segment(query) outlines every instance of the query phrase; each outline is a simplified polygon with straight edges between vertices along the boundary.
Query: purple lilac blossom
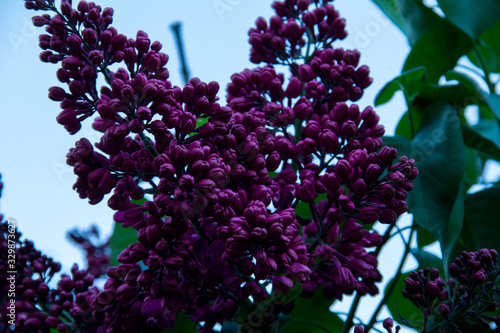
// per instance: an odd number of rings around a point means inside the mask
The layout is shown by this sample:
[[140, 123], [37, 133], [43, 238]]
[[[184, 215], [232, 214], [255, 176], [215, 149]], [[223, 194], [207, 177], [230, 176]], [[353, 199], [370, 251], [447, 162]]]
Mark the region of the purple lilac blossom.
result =
[[[85, 270], [79, 270], [76, 264], [71, 269], [72, 276], [61, 275], [56, 288], [49, 287], [50, 280], [61, 270], [61, 265], [37, 250], [32, 242], [28, 240], [21, 241], [21, 233], [15, 232], [15, 267], [11, 267], [8, 255], [12, 239], [10, 235], [14, 234], [9, 231], [10, 225], [4, 220], [0, 225], [0, 261], [1, 277], [0, 288], [2, 295], [0, 302], [1, 319], [0, 328], [1, 332], [48, 332], [52, 329], [62, 332], [79, 332], [104, 332], [103, 317], [93, 309], [92, 302], [100, 291], [93, 285], [94, 277]], [[15, 300], [15, 320], [7, 315], [10, 311], [11, 300]], [[15, 291], [10, 292], [12, 282], [15, 286]], [[11, 325], [13, 320], [15, 325]]]
[[[231, 319], [240, 306], [256, 309], [260, 302], [278, 293], [285, 293], [296, 285], [303, 285], [302, 297], [310, 297], [319, 287], [330, 300], [355, 292], [374, 295], [379, 291], [375, 284], [381, 280], [376, 256], [368, 250], [381, 244], [381, 236], [363, 226], [375, 222], [392, 223], [407, 210], [405, 199], [418, 173], [412, 160], [403, 157], [397, 160], [397, 150], [382, 146], [383, 126], [378, 124], [379, 118], [371, 107], [361, 109], [350, 102], [358, 100], [371, 81], [367, 66], [358, 67], [359, 51], [332, 48], [333, 41], [346, 37], [344, 21], [328, 1], [289, 0], [272, 4], [277, 14], [267, 23], [262, 17], [256, 21], [257, 28], [250, 30], [251, 61], [268, 65], [234, 74], [227, 88], [226, 107], [218, 103], [219, 84], [193, 78], [183, 87], [172, 86], [166, 66], [168, 59], [159, 42], [151, 42], [146, 33], [139, 31], [134, 39], [121, 34], [111, 26], [113, 10], [83, 0], [73, 9], [71, 1], [63, 0], [59, 11], [51, 1], [25, 1], [27, 9], [56, 11], [52, 17], [47, 14], [33, 18], [33, 23], [48, 32], [40, 37], [41, 61], [61, 64], [56, 76], [66, 87], [49, 88], [49, 98], [60, 103], [62, 111], [56, 119], [71, 134], [78, 133], [84, 120], [93, 119], [93, 129], [103, 134], [98, 143], [81, 138], [67, 155], [67, 163], [73, 167], [77, 178], [74, 189], [91, 204], [99, 204], [109, 193], [108, 206], [115, 211], [114, 221], [137, 231], [138, 243], [131, 244], [118, 257], [121, 265], [107, 269], [108, 281], [91, 303], [109, 332], [153, 332], [174, 327], [177, 315], [184, 311], [192, 321], [205, 322], [200, 332], [211, 332], [214, 325]], [[291, 302], [275, 309], [256, 329], [262, 329], [276, 321], [280, 312], [291, 311]], [[287, 83], [283, 74], [277, 73], [274, 64], [287, 64], [292, 76]], [[311, 217], [298, 216], [295, 209], [300, 202], [309, 205]], [[98, 76], [104, 77], [105, 85], [97, 88]], [[133, 202], [144, 198], [142, 205]]]
[[105, 275], [110, 262], [109, 257], [110, 250], [109, 245], [110, 239], [102, 243], [99, 243], [99, 232], [97, 226], [93, 226], [85, 231], [80, 231], [76, 229], [71, 230], [68, 234], [69, 239], [79, 246], [85, 252], [87, 263], [87, 271], [97, 279], [98, 278]]
[[500, 272], [498, 264], [498, 255], [496, 250], [481, 249], [480, 251], [464, 252], [449, 265], [448, 270], [451, 277], [445, 282], [440, 276], [439, 270], [435, 268], [431, 269], [427, 268], [416, 271], [410, 273], [409, 277], [404, 280], [406, 287], [402, 292], [403, 296], [411, 301], [421, 311], [425, 318], [432, 316], [434, 325], [438, 325], [443, 330], [452, 330], [456, 332], [464, 330], [462, 326], [465, 322], [462, 317], [466, 317], [468, 322], [479, 325], [488, 330], [492, 327], [491, 324], [500, 325], [500, 315], [498, 315], [498, 304], [497, 300], [500, 293], [497, 283]]

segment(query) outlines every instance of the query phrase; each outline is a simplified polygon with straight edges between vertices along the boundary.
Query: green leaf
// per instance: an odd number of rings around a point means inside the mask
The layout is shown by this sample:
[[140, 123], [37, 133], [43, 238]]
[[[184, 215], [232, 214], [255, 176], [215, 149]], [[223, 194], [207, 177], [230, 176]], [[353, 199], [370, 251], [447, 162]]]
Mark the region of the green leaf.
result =
[[438, 240], [437, 236], [433, 233], [428, 230], [417, 225], [416, 229], [417, 235], [417, 244], [420, 249], [421, 249], [426, 246], [431, 244]]
[[496, 236], [500, 235], [500, 224], [499, 220], [500, 212], [500, 186], [497, 185], [466, 196], [465, 201], [465, 210], [464, 229], [462, 233], [463, 237], [465, 237], [467, 250], [478, 250], [482, 248], [495, 249], [500, 252], [500, 238]]
[[[409, 300], [403, 297], [402, 290], [406, 288], [404, 281], [404, 279], [409, 277], [409, 273], [405, 273], [400, 275], [398, 280], [396, 281], [396, 285], [393, 291], [387, 300], [386, 305], [392, 316], [396, 320], [401, 317], [407, 320], [410, 325], [418, 327], [422, 327], [424, 319], [423, 315], [419, 309]], [[386, 288], [385, 293], [390, 284], [390, 282]]]
[[301, 333], [305, 332], [312, 333], [325, 333], [325, 329], [333, 333], [339, 332], [344, 322], [335, 314], [329, 311], [332, 302], [326, 299], [320, 290], [317, 290], [312, 298], [304, 298], [300, 297], [294, 300], [294, 307], [289, 316], [288, 321], [283, 328], [281, 332], [284, 333]]
[[431, 253], [427, 252], [427, 251], [416, 248], [410, 250], [412, 254], [418, 262], [419, 264], [419, 268], [423, 268], [427, 267], [432, 268], [436, 268], [440, 270], [440, 272], [444, 272], [443, 267], [443, 263], [442, 259]]
[[110, 241], [110, 251], [111, 249], [110, 258], [110, 266], [113, 267], [117, 266], [120, 264], [117, 259], [118, 255], [126, 248], [131, 244], [138, 242], [137, 235], [137, 231], [131, 227], [124, 228], [120, 223], [115, 223], [113, 232]]
[[411, 157], [415, 159], [419, 174], [414, 183], [414, 189], [409, 193], [408, 202], [419, 224], [427, 229], [436, 231], [440, 230], [440, 224], [444, 224], [447, 220], [458, 193], [459, 185], [465, 171], [465, 152], [461, 130], [460, 121], [454, 109], [449, 104], [439, 103], [429, 107], [423, 117], [420, 129], [412, 143]]
[[180, 312], [177, 316], [174, 329], [170, 330], [166, 329], [161, 332], [180, 333], [193, 333], [197, 332], [197, 330], [196, 323], [188, 319], [188, 315], [182, 312]]
[[296, 207], [295, 209], [295, 213], [299, 216], [303, 218], [310, 219], [312, 219], [312, 215], [309, 206], [309, 204], [304, 202], [299, 202]]
[[415, 138], [411, 141], [399, 135], [392, 138], [384, 138], [384, 143], [397, 149], [399, 155], [406, 155], [410, 158], [415, 159], [415, 165], [419, 171], [419, 176], [415, 179], [413, 190], [409, 192], [407, 200], [410, 212], [414, 215], [415, 221], [422, 227], [437, 234], [441, 243], [443, 256], [446, 261], [460, 233], [463, 216], [463, 191], [463, 179], [465, 171], [465, 152], [460, 121], [456, 112], [448, 103], [434, 103], [425, 110], [419, 130]]
[[499, 120], [500, 120], [500, 95], [494, 94], [488, 94], [484, 92], [483, 93], [484, 97], [485, 96], [487, 102], [491, 109]]
[[206, 117], [204, 118], [197, 118], [196, 125], [196, 127], [199, 127], [203, 125], [208, 122], [208, 118]]
[[192, 132], [187, 135], [190, 137], [194, 135], [199, 131], [199, 127], [203, 125], [208, 122], [208, 118], [206, 117], [204, 118], [197, 118], [196, 125], [196, 129]]
[[[500, 121], [500, 95], [490, 93], [483, 91], [476, 81], [466, 74], [454, 71], [449, 71], [445, 76], [447, 80], [457, 80], [467, 91], [462, 95], [457, 95], [456, 98], [461, 98], [461, 102], [451, 102], [456, 109], [462, 109], [469, 105], [477, 105], [486, 111], [485, 106], [491, 108], [488, 112], [492, 112]], [[456, 93], [460, 94], [460, 92]]]
[[424, 80], [426, 75], [426, 71], [425, 67], [417, 67], [404, 72], [399, 76], [389, 82], [380, 90], [375, 99], [375, 106], [381, 105], [386, 103], [391, 100], [394, 95], [397, 91], [402, 90], [407, 98], [408, 98], [410, 103], [414, 96], [415, 92], [420, 91], [424, 84]]
[[[478, 151], [474, 149], [466, 147], [466, 169], [465, 173], [466, 187], [466, 191], [473, 185], [477, 183], [481, 174], [482, 174], [482, 170], [484, 165], [483, 161], [480, 157]], [[464, 130], [464, 141], [466, 135]]]
[[294, 282], [293, 287], [289, 291], [284, 294], [278, 292], [274, 292], [265, 299], [253, 305], [248, 299], [247, 302], [247, 306], [240, 307], [235, 313], [234, 318], [240, 325], [248, 326], [253, 321], [258, 321], [265, 316], [274, 314], [275, 308], [277, 306], [283, 306], [293, 301], [299, 296], [303, 289], [303, 287], [301, 283]]
[[[296, 207], [295, 209], [295, 213], [302, 218], [307, 219], [312, 219], [312, 214], [310, 210], [309, 203], [303, 202], [299, 202]], [[321, 201], [327, 199], [327, 197], [326, 193], [321, 193], [323, 194], [319, 194], [317, 198], [315, 199], [315, 203], [317, 204]]]
[[406, 60], [402, 71], [405, 71], [422, 66], [424, 66], [427, 70], [429, 82], [437, 82], [442, 75], [456, 66], [457, 60], [473, 48], [473, 44], [469, 37], [463, 32], [452, 24], [444, 23], [439, 27], [429, 31], [416, 42]]
[[458, 194], [452, 207], [448, 220], [442, 229], [438, 233], [440, 241], [441, 250], [443, 258], [443, 263], [444, 267], [448, 267], [450, 263], [454, 260], [453, 251], [459, 238], [463, 226], [464, 216], [465, 181], [465, 175], [459, 184]]
[[[412, 141], [413, 133], [415, 133], [417, 133], [420, 125], [423, 113], [423, 109], [418, 105], [410, 105], [410, 110], [406, 111], [400, 120], [395, 130], [395, 134], [402, 136]], [[413, 132], [412, 132], [411, 128], [411, 124], [413, 124]], [[410, 123], [410, 112], [411, 114], [411, 121]]]
[[[500, 53], [500, 38], [497, 37], [500, 36], [500, 20], [495, 25], [481, 34], [477, 43], [476, 48], [477, 52], [479, 52], [487, 71], [495, 73], [500, 73], [500, 57], [498, 56]], [[467, 55], [471, 62], [479, 68], [483, 67], [480, 60], [478, 58], [476, 52], [472, 51], [467, 54]]]
[[269, 298], [259, 303], [259, 305], [263, 304], [267, 307], [270, 303], [282, 304], [284, 305], [289, 303], [298, 297], [302, 291], [302, 283], [294, 282], [292, 288], [285, 293], [284, 294], [277, 292], [272, 291], [274, 292], [268, 297]]
[[[117, 266], [120, 264], [117, 259], [118, 255], [126, 248], [131, 244], [138, 242], [137, 231], [131, 227], [124, 228], [120, 223], [115, 223], [114, 226], [113, 232], [110, 239], [110, 244], [109, 244], [111, 252], [110, 255], [110, 266], [113, 267]], [[145, 198], [140, 200], [133, 200], [131, 201], [142, 206], [146, 200]]]
[[438, 15], [431, 9], [425, 6], [421, 1], [395, 0], [373, 0], [380, 8], [402, 31], [408, 38], [410, 45], [414, 45], [426, 32], [432, 29], [437, 28], [446, 23], [445, 20]]
[[500, 129], [497, 121], [485, 119], [479, 121], [479, 123], [473, 126], [463, 125], [464, 142], [466, 146], [477, 150], [487, 157], [495, 160], [500, 161]]
[[465, 32], [474, 40], [496, 23], [500, 17], [500, 2], [496, 0], [438, 0], [438, 4], [448, 20], [449, 20]]
[[482, 90], [478, 87], [476, 82], [466, 75], [452, 70], [446, 73], [445, 77], [447, 81], [458, 81], [458, 84], [448, 82], [445, 84], [429, 84], [425, 85], [418, 96], [418, 103], [423, 105], [422, 101], [427, 101], [426, 105], [431, 104], [428, 102], [436, 102], [443, 101], [453, 105], [454, 109], [463, 109], [469, 105], [477, 105], [482, 106], [487, 105], [483, 96]]

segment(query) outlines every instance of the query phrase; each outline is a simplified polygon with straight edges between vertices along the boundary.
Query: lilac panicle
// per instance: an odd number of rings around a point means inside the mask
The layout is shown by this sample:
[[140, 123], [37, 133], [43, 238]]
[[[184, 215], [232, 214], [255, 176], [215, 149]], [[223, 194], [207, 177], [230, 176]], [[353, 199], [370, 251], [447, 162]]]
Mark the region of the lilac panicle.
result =
[[[61, 265], [37, 250], [32, 242], [28, 240], [21, 241], [21, 234], [17, 231], [13, 233], [11, 225], [4, 221], [0, 225], [0, 261], [1, 277], [0, 288], [5, 296], [0, 299], [0, 311], [1, 315], [0, 330], [16, 332], [47, 332], [52, 329], [62, 332], [72, 331], [99, 332], [104, 332], [102, 317], [96, 313], [91, 305], [99, 290], [93, 286], [94, 277], [85, 270], [79, 270], [75, 264], [71, 270], [71, 276], [62, 274], [55, 288], [49, 287], [50, 280], [61, 270]], [[8, 315], [11, 311], [11, 301], [15, 300], [15, 326], [11, 325], [11, 319]], [[15, 252], [15, 262], [12, 267], [11, 256], [7, 256]], [[15, 236], [14, 247], [13, 242], [11, 235]]]
[[95, 244], [95, 242], [99, 242], [99, 232], [97, 226], [93, 226], [87, 230], [82, 232], [76, 229], [72, 230], [67, 234], [70, 240], [81, 247], [85, 251], [87, 263], [87, 271], [95, 277], [93, 278], [98, 278], [106, 274], [107, 267], [109, 266], [109, 255], [110, 251], [109, 244], [110, 240], [108, 239], [105, 243]]
[[[166, 66], [168, 58], [159, 42], [152, 42], [144, 31], [139, 31], [134, 38], [128, 38], [111, 26], [113, 10], [82, 0], [73, 8], [71, 1], [63, 0], [58, 10], [51, 1], [25, 1], [26, 8], [56, 11], [54, 16], [44, 14], [33, 18], [34, 25], [45, 27], [47, 34], [40, 36], [41, 60], [58, 64], [57, 77], [64, 87], [49, 88], [49, 98], [60, 103], [61, 111], [56, 120], [71, 134], [78, 133], [84, 120], [93, 119], [92, 128], [102, 135], [97, 143], [81, 138], [67, 155], [67, 163], [72, 166], [77, 177], [74, 188], [80, 196], [95, 205], [106, 198], [116, 222], [137, 231], [138, 241], [128, 246], [118, 257], [120, 266], [107, 269], [108, 279], [103, 289], [92, 301], [96, 316], [110, 332], [155, 332], [174, 327], [178, 313], [186, 313], [193, 321], [204, 323], [201, 332], [211, 332], [214, 325], [232, 319], [236, 311], [244, 305], [255, 311], [266, 300], [302, 284], [302, 297], [310, 297], [319, 287], [328, 299], [339, 299], [354, 292], [375, 295], [378, 291], [375, 283], [381, 281], [376, 254], [367, 249], [381, 245], [383, 237], [363, 226], [376, 222], [393, 223], [407, 210], [405, 199], [418, 172], [412, 160], [402, 157], [398, 160], [396, 150], [382, 145], [383, 126], [372, 107], [361, 109], [355, 104], [372, 81], [367, 66], [359, 66], [360, 53], [355, 50], [334, 49], [333, 42], [346, 37], [345, 21], [328, 1], [290, 0], [272, 3], [276, 14], [268, 21], [260, 17], [249, 33], [252, 63], [267, 65], [234, 74], [227, 88], [226, 105], [219, 104], [219, 84], [192, 78], [184, 87], [172, 86]], [[266, 329], [283, 313], [294, 308], [291, 303], [276, 305], [257, 329]], [[287, 64], [292, 72], [289, 79], [276, 71], [275, 64]], [[310, 208], [311, 217], [299, 216], [295, 208], [300, 202]], [[106, 84], [97, 88], [100, 76]], [[239, 322], [243, 326], [250, 323], [250, 319]]]
[[491, 329], [491, 323], [500, 325], [500, 317], [497, 313], [498, 307], [497, 299], [500, 292], [497, 281], [500, 271], [498, 264], [498, 255], [496, 250], [481, 249], [480, 251], [468, 252], [462, 252], [448, 268], [451, 277], [445, 282], [436, 268], [431, 269], [427, 268], [410, 273], [409, 277], [405, 279], [406, 288], [402, 292], [404, 297], [410, 300], [422, 313], [426, 317], [430, 317], [444, 328], [449, 327], [455, 330], [462, 329], [460, 326], [465, 318], [487, 329]]

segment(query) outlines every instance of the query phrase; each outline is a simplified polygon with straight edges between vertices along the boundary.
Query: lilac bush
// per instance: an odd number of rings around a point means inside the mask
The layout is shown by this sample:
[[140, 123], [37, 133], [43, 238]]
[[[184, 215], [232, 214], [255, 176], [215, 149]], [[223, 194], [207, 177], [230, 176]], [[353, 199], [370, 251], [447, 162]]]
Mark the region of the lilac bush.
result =
[[[33, 25], [46, 28], [39, 40], [41, 61], [61, 65], [56, 74], [63, 87], [49, 88], [49, 98], [60, 103], [61, 110], [56, 120], [71, 134], [77, 134], [83, 121], [92, 121], [92, 129], [102, 134], [98, 143], [81, 138], [67, 155], [67, 163], [74, 168], [76, 192], [94, 206], [106, 198], [116, 223], [136, 231], [138, 242], [131, 244], [118, 255], [119, 266], [107, 268], [107, 280], [101, 291], [92, 286], [93, 277], [99, 276], [102, 269], [83, 271], [74, 266], [71, 277], [63, 275], [55, 290], [46, 286], [59, 266], [35, 250], [30, 242], [16, 244], [19, 261], [19, 313], [14, 330], [104, 332], [158, 332], [175, 327], [177, 317], [185, 313], [201, 332], [213, 332], [215, 325], [236, 320], [242, 331], [278, 332], [279, 318], [293, 309], [296, 298], [311, 298], [318, 289], [330, 302], [354, 293], [376, 295], [381, 277], [374, 247], [380, 247], [387, 241], [370, 227], [376, 222], [392, 224], [408, 209], [405, 200], [418, 173], [413, 160], [397, 156], [397, 151], [382, 144], [384, 129], [372, 107], [361, 109], [355, 104], [372, 81], [367, 66], [359, 66], [360, 52], [333, 47], [336, 40], [346, 38], [345, 22], [329, 1], [289, 0], [272, 3], [276, 14], [268, 20], [259, 17], [249, 33], [251, 61], [261, 66], [234, 74], [227, 87], [226, 105], [220, 105], [218, 83], [191, 78], [184, 87], [172, 86], [166, 66], [169, 57], [161, 51], [162, 45], [142, 31], [130, 39], [111, 26], [114, 10], [81, 0], [74, 8], [70, 0], [63, 0], [58, 8], [53, 0], [24, 1], [27, 9], [53, 12], [33, 17]], [[74, 232], [72, 239], [81, 245], [88, 240]], [[264, 308], [267, 314], [256, 321], [254, 317]], [[392, 322], [386, 321], [385, 330], [392, 331]], [[278, 72], [285, 67], [289, 69], [287, 76]], [[98, 87], [98, 79], [103, 78], [104, 86]]]

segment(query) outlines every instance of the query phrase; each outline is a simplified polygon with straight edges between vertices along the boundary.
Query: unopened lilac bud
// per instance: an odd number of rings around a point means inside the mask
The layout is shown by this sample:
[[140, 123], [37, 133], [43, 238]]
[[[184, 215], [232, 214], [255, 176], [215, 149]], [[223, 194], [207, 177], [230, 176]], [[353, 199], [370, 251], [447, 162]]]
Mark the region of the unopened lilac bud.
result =
[[86, 92], [86, 88], [82, 81], [74, 80], [70, 82], [69, 87], [71, 93], [76, 97], [81, 97], [85, 96]]
[[378, 220], [380, 215], [380, 211], [377, 207], [373, 206], [366, 206], [362, 208], [361, 208], [359, 212], [359, 218], [362, 222], [366, 224], [370, 224], [374, 223]]
[[40, 319], [33, 317], [26, 319], [23, 324], [23, 327], [30, 331], [35, 331], [40, 329], [41, 326], [42, 328], [42, 323]]
[[68, 57], [63, 59], [62, 66], [63, 68], [69, 70], [75, 70], [82, 66], [82, 63], [78, 58], [74, 57]]
[[339, 143], [338, 138], [333, 131], [332, 131], [328, 129], [324, 129], [319, 135], [318, 137], [320, 146], [328, 153], [335, 153], [340, 144]]
[[77, 7], [80, 12], [88, 12], [90, 8], [88, 2], [83, 0], [78, 3], [78, 7]]
[[357, 325], [356, 327], [355, 325], [354, 333], [364, 333], [364, 327], [361, 325]]
[[87, 43], [92, 44], [96, 42], [98, 38], [96, 31], [94, 29], [86, 28], [88, 29], [84, 29], [82, 33], [83, 40]]
[[151, 42], [150, 42], [149, 38], [138, 36], [135, 42], [135, 48], [141, 53], [147, 53], [149, 49], [150, 45]]
[[125, 35], [121, 34], [117, 34], [111, 38], [111, 45], [117, 50], [118, 50], [122, 51], [124, 48], [127, 41], [127, 37]]
[[99, 39], [103, 44], [107, 45], [111, 44], [112, 36], [113, 38], [113, 33], [109, 30], [105, 30], [100, 34]]
[[149, 121], [151, 118], [151, 111], [148, 107], [144, 106], [140, 106], [137, 110], [137, 118], [141, 121]]
[[276, 276], [272, 281], [273, 287], [273, 291], [275, 290], [283, 294], [287, 293], [293, 286], [293, 282], [288, 277], [284, 276]]
[[421, 287], [421, 285], [416, 281], [412, 278], [411, 277], [409, 278], [405, 278], [404, 281], [406, 288], [409, 292], [414, 293], [420, 291]]
[[[304, 97], [301, 97], [294, 106], [293, 109], [295, 115], [300, 119], [304, 119], [308, 117], [314, 113], [314, 110], [309, 100]], [[310, 135], [305, 135], [308, 136]]]
[[388, 224], [396, 222], [398, 215], [394, 210], [386, 208], [387, 209], [382, 209], [379, 220], [382, 223]]
[[484, 271], [481, 270], [473, 274], [472, 278], [472, 282], [473, 280], [474, 284], [479, 285], [484, 283], [486, 279], [486, 275], [485, 275]]
[[300, 80], [295, 77], [292, 77], [285, 92], [285, 96], [289, 98], [295, 98], [301, 95], [303, 86], [303, 84]]
[[357, 179], [352, 185], [352, 189], [354, 193], [360, 197], [362, 197], [366, 194], [367, 188], [366, 182], [362, 179]]
[[310, 181], [306, 180], [299, 186], [299, 190], [297, 194], [297, 198], [302, 201], [305, 202], [312, 202], [316, 199], [317, 195], [314, 184]]
[[434, 280], [438, 278], [439, 278], [439, 270], [437, 268], [433, 268], [433, 270], [432, 268], [429, 274], [430, 277]]
[[342, 160], [341, 160], [337, 163], [335, 171], [337, 175], [341, 178], [345, 180], [347, 180], [352, 170], [352, 168], [348, 161]]
[[300, 155], [304, 156], [309, 155], [316, 151], [317, 148], [316, 143], [313, 139], [309, 138], [305, 138], [305, 139], [298, 142], [297, 145], [297, 151]]
[[383, 322], [383, 327], [389, 332], [387, 333], [392, 333], [392, 329], [394, 325], [392, 318], [386, 318]]
[[304, 30], [302, 30], [300, 26], [295, 22], [295, 20], [290, 19], [285, 26], [284, 32], [289, 39], [293, 39], [297, 40], [301, 38], [303, 34]]
[[449, 265], [448, 269], [451, 276], [456, 277], [461, 273], [460, 270], [460, 269], [457, 264], [453, 263]]
[[51, 87], [50, 89], [49, 87], [49, 92], [48, 96], [51, 100], [56, 101], [62, 101], [65, 97], [66, 99], [67, 94], [63, 88], [59, 87]]
[[429, 297], [430, 296], [432, 298], [438, 297], [440, 294], [440, 289], [438, 285], [433, 281], [429, 281], [426, 286], [426, 291]]
[[449, 306], [443, 303], [439, 306], [439, 310], [438, 310], [441, 315], [447, 319], [448, 319], [450, 313], [450, 309]]
[[299, 66], [299, 74], [302, 81], [307, 82], [308, 82], [314, 79], [316, 75], [315, 74], [313, 70], [310, 65], [304, 64]]
[[348, 139], [354, 136], [355, 135], [357, 131], [357, 127], [356, 123], [351, 120], [348, 120], [342, 124], [341, 132], [344, 137]]

